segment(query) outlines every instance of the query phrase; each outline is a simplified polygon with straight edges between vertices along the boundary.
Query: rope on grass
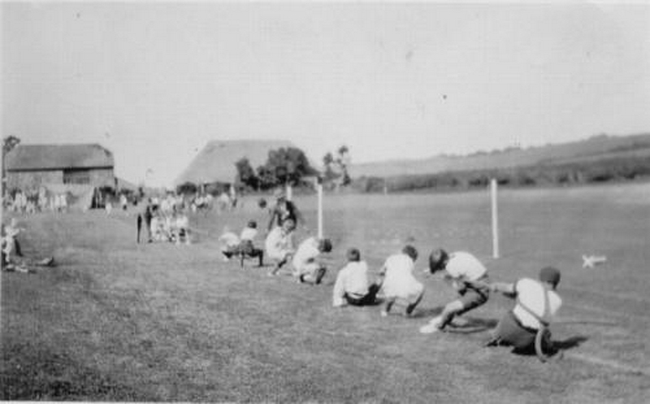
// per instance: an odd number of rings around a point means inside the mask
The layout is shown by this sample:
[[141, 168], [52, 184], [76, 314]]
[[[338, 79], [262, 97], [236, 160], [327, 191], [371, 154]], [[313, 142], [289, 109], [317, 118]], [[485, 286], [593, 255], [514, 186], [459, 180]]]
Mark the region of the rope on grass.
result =
[[560, 359], [562, 355], [560, 350], [553, 355], [547, 355], [543, 350], [544, 342], [547, 338], [548, 334], [548, 327], [542, 325], [538, 330], [536, 334], [535, 341], [535, 351], [536, 355], [541, 362], [544, 363], [550, 360], [551, 358]]

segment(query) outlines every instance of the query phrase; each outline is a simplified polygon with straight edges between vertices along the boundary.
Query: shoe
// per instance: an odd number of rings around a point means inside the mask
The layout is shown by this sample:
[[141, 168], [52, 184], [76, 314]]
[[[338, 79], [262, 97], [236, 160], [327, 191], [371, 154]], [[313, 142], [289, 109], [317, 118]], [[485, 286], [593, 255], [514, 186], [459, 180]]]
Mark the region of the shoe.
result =
[[456, 327], [465, 327], [469, 325], [469, 320], [466, 319], [462, 317], [455, 317], [450, 324]]
[[382, 317], [386, 317], [388, 316], [388, 312], [384, 310], [383, 309], [380, 313], [380, 314]]
[[54, 264], [54, 258], [52, 257], [48, 258], [46, 258], [38, 262], [37, 265], [42, 266], [53, 266]]
[[495, 347], [499, 346], [499, 338], [494, 338], [494, 337], [492, 338], [484, 344], [484, 347]]
[[425, 334], [432, 334], [437, 332], [441, 330], [436, 326], [432, 324], [428, 324], [424, 326], [423, 326], [419, 329], [420, 333]]
[[320, 268], [316, 279], [315, 282], [316, 284], [320, 284], [322, 280], [326, 273], [326, 269], [323, 267], [321, 268]]
[[443, 317], [439, 316], [433, 319], [426, 325], [420, 328], [420, 332], [424, 334], [428, 334], [435, 333], [439, 331], [440, 331], [440, 325], [442, 322], [442, 318]]

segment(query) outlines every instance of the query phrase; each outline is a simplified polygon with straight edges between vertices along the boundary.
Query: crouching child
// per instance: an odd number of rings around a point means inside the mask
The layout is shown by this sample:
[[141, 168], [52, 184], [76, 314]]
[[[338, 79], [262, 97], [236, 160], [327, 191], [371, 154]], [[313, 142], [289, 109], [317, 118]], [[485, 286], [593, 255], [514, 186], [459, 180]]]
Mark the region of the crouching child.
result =
[[327, 238], [321, 239], [314, 237], [310, 237], [301, 243], [293, 257], [293, 274], [297, 279], [301, 283], [320, 284], [327, 270], [325, 263], [321, 261], [320, 257], [324, 253], [329, 253], [332, 249], [331, 241]]
[[405, 315], [410, 316], [423, 297], [424, 293], [424, 285], [415, 278], [413, 274], [414, 266], [418, 256], [417, 250], [412, 245], [406, 245], [400, 253], [388, 257], [381, 270], [382, 280], [382, 284], [381, 291], [386, 300], [383, 308], [380, 313], [384, 317], [388, 315], [394, 303], [398, 301], [402, 302], [406, 304]]

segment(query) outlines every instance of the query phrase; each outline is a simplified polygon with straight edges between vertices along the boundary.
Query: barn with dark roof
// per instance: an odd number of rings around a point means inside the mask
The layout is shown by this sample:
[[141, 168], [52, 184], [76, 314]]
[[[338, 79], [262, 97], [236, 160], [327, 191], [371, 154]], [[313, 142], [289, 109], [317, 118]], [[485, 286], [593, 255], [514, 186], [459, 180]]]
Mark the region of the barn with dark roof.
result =
[[6, 188], [34, 189], [46, 184], [85, 184], [97, 187], [108, 186], [115, 187], [114, 164], [114, 157], [110, 151], [98, 144], [29, 144], [25, 145], [18, 145], [5, 156]]

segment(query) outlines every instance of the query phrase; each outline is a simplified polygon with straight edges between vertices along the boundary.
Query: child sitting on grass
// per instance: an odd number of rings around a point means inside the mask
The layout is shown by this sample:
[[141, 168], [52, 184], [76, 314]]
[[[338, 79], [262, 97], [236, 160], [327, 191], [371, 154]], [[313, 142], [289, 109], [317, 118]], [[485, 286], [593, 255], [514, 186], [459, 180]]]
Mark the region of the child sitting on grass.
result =
[[347, 252], [348, 264], [340, 270], [337, 276], [333, 291], [333, 298], [332, 302], [334, 307], [341, 307], [348, 304], [356, 306], [373, 305], [376, 301], [376, 296], [381, 286], [377, 283], [369, 284], [368, 275], [367, 276], [368, 268], [366, 262], [361, 260], [359, 249], [351, 248]]
[[13, 219], [10, 226], [5, 227], [2, 223], [1, 230], [1, 234], [2, 238], [1, 243], [1, 266], [3, 271], [11, 272], [15, 271], [24, 273], [31, 272], [36, 272], [36, 267], [45, 267], [54, 266], [54, 258], [50, 257], [40, 260], [35, 260], [27, 258], [17, 254], [18, 250], [16, 249], [17, 243], [15, 237], [21, 229], [17, 228], [16, 225], [15, 219]]

